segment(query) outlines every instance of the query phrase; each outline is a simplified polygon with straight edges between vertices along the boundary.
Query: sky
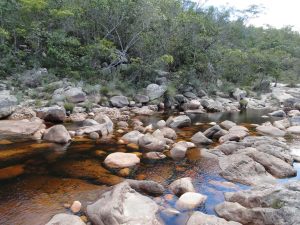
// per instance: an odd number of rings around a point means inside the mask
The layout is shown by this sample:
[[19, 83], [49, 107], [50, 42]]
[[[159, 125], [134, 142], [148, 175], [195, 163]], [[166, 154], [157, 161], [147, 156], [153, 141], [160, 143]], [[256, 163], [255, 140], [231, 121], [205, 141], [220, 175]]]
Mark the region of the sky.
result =
[[214, 6], [232, 6], [238, 9], [244, 9], [253, 4], [260, 5], [264, 7], [263, 12], [256, 18], [250, 19], [249, 23], [255, 26], [264, 26], [267, 24], [277, 28], [280, 28], [284, 26], [289, 25], [293, 26], [293, 30], [296, 30], [300, 32], [300, 0], [197, 0], [201, 4], [205, 2], [205, 6], [213, 5]]

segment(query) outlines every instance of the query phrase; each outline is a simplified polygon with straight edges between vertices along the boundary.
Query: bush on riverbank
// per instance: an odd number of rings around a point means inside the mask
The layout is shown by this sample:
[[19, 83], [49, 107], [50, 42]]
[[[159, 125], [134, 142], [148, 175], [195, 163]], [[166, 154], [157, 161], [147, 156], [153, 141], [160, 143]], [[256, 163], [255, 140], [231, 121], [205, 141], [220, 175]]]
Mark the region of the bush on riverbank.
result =
[[60, 78], [68, 77], [74, 80], [84, 80], [88, 83], [115, 83], [123, 89], [128, 91], [143, 87], [154, 81], [157, 76], [156, 70], [161, 70], [170, 72], [167, 77], [174, 86], [191, 83], [198, 84], [209, 92], [214, 92], [217, 80], [221, 80], [230, 86], [250, 86], [255, 83], [263, 81], [270, 77], [276, 81], [281, 79], [298, 82], [300, 67], [300, 35], [289, 27], [277, 29], [271, 27], [259, 28], [245, 25], [248, 17], [259, 13], [257, 6], [241, 12], [230, 9], [219, 9], [211, 7], [200, 7], [188, 1], [167, 0], [111, 1], [98, 0], [76, 1], [68, 0], [61, 2], [50, 0], [22, 0], [20, 1], [1, 1], [0, 6], [2, 16], [0, 30], [0, 76], [8, 77], [28, 69], [43, 67], [47, 68], [50, 73]]

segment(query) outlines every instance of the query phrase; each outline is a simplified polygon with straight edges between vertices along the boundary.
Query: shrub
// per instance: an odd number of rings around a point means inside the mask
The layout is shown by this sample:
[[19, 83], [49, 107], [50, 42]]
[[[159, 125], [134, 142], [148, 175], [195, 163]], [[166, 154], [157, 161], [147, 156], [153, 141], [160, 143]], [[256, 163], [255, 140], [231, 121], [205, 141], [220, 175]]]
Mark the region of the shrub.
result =
[[71, 112], [72, 113], [75, 106], [74, 104], [69, 102], [65, 102], [64, 105], [64, 107], [67, 112]]

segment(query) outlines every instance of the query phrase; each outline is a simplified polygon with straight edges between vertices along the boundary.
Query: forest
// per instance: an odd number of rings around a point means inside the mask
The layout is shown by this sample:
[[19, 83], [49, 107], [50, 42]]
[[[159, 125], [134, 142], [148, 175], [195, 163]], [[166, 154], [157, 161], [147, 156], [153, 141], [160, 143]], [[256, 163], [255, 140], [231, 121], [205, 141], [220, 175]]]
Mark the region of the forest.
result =
[[261, 12], [257, 6], [253, 6], [246, 10], [240, 11], [230, 8], [221, 9], [199, 5], [190, 1], [167, 0], [14, 0], [0, 0], [0, 76], [4, 78], [13, 76], [27, 69], [44, 67], [57, 77], [78, 80], [94, 83], [112, 84], [117, 87], [131, 87], [139, 88], [154, 81], [158, 71], [167, 72], [170, 85], [175, 88], [182, 84], [191, 83], [209, 91], [215, 91], [216, 81], [221, 81], [223, 88], [228, 89], [235, 86], [248, 87], [258, 86], [265, 80], [276, 81], [281, 80], [286, 81], [292, 85], [300, 78], [300, 35], [290, 27], [279, 29], [271, 27], [262, 28], [247, 25], [247, 20]]

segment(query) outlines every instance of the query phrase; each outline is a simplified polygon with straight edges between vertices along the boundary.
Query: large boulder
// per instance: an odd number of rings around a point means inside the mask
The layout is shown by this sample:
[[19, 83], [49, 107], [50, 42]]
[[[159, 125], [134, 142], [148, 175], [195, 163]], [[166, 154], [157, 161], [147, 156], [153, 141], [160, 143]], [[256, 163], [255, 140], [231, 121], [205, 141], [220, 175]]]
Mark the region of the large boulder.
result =
[[221, 175], [226, 179], [248, 185], [253, 185], [263, 183], [275, 183], [276, 181], [265, 169], [262, 165], [258, 163], [250, 157], [244, 154], [232, 154], [232, 155], [221, 157], [219, 160], [219, 164], [221, 171]]
[[66, 111], [63, 107], [57, 106], [53, 106], [49, 107], [44, 107], [36, 110], [36, 116], [48, 122], [58, 123], [63, 122], [66, 118]]
[[163, 136], [156, 136], [149, 133], [148, 133], [143, 136], [140, 137], [138, 141], [138, 145], [139, 145], [141, 149], [150, 152], [155, 151], [160, 152], [164, 150], [166, 146], [166, 141]]
[[74, 103], [84, 102], [86, 99], [86, 95], [82, 90], [82, 88], [76, 87], [72, 87], [67, 90], [66, 90], [64, 94], [66, 98], [69, 102]]
[[130, 153], [115, 152], [110, 154], [105, 158], [104, 163], [107, 167], [115, 169], [119, 169], [123, 168], [132, 167], [140, 163], [140, 159], [138, 158], [136, 154]]
[[286, 132], [274, 126], [270, 125], [264, 125], [256, 127], [256, 130], [260, 133], [264, 135], [267, 135], [277, 137], [281, 137], [285, 136]]
[[140, 224], [147, 225], [162, 225], [163, 223], [157, 215], [159, 208], [155, 202], [149, 198], [140, 194], [130, 187], [130, 186], [126, 181], [115, 186], [109, 191], [106, 192], [101, 195], [99, 200], [92, 204], [87, 206], [87, 215], [94, 225], [125, 225], [123, 224], [134, 225]]
[[167, 89], [167, 87], [163, 85], [151, 84], [149, 84], [146, 89], [147, 96], [152, 100], [159, 98], [164, 94]]
[[242, 224], [237, 222], [231, 221], [226, 221], [225, 219], [219, 218], [213, 215], [208, 215], [203, 213], [199, 211], [194, 211], [188, 220], [186, 224], [187, 225], [242, 225]]
[[122, 136], [121, 139], [122, 140], [126, 143], [131, 143], [138, 144], [138, 140], [145, 135], [141, 133], [140, 132], [135, 130], [136, 131], [132, 131]]
[[119, 108], [121, 108], [129, 105], [129, 102], [126, 96], [112, 96], [114, 97], [110, 98], [110, 102], [112, 106]]
[[38, 118], [35, 117], [30, 120], [17, 120], [19, 121], [11, 120], [0, 120], [0, 132], [5, 133], [12, 133], [22, 135], [32, 135], [40, 130], [45, 128], [45, 125], [44, 125], [42, 120]]
[[211, 144], [213, 141], [208, 138], [200, 131], [198, 132], [197, 133], [193, 135], [191, 139], [193, 143], [198, 144], [202, 144], [206, 145], [207, 144]]
[[299, 215], [300, 211], [299, 205], [300, 197], [300, 181], [295, 181], [286, 184], [268, 185], [263, 185], [257, 186], [250, 190], [241, 191], [233, 193], [226, 193], [225, 196], [226, 201], [216, 206], [215, 210], [219, 216], [224, 218], [227, 220], [231, 220], [239, 222], [243, 224], [252, 224], [263, 225], [268, 224], [281, 225], [300, 224], [300, 219]]
[[63, 144], [64, 144], [68, 143], [71, 139], [71, 137], [69, 133], [66, 128], [62, 125], [56, 125], [46, 130], [43, 136], [43, 139], [47, 141]]
[[184, 115], [180, 115], [182, 116], [172, 117], [168, 118], [168, 120], [166, 122], [168, 126], [172, 128], [176, 128], [187, 127], [191, 125], [191, 120], [188, 116]]
[[65, 213], [61, 213], [56, 215], [45, 225], [85, 225], [85, 224], [81, 219], [79, 216], [67, 214]]
[[171, 183], [169, 187], [170, 189], [175, 195], [180, 196], [185, 193], [188, 192], [195, 192], [195, 189], [192, 183], [192, 179], [189, 177], [185, 177], [176, 180]]
[[18, 102], [16, 97], [12, 95], [10, 95], [9, 91], [0, 91], [0, 119], [4, 118], [12, 114], [14, 111]]
[[297, 172], [293, 167], [292, 165], [286, 162], [285, 161], [274, 156], [263, 152], [258, 151], [254, 148], [249, 147], [249, 148], [244, 149], [240, 150], [243, 154], [246, 154], [254, 160], [263, 166], [269, 173], [278, 178], [283, 178], [295, 176]]

